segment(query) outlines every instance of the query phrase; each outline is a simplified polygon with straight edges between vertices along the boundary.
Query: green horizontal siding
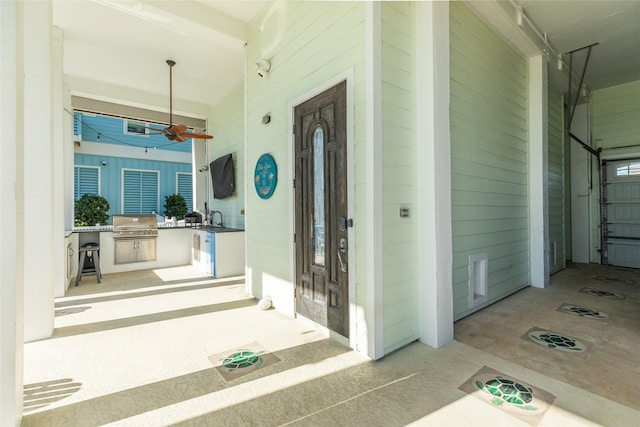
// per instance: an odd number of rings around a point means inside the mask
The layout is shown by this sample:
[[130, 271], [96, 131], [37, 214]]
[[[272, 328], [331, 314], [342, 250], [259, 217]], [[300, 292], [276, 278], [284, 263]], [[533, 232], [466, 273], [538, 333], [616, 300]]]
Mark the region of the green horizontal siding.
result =
[[[601, 143], [606, 155], [609, 148], [632, 145], [640, 146], [640, 81], [633, 82], [593, 92], [592, 103], [593, 129], [593, 138], [597, 143]], [[612, 153], [625, 153], [620, 150], [616, 150]]]
[[[245, 176], [252, 174], [256, 160], [267, 151], [273, 156], [278, 166], [278, 183], [272, 198], [265, 200], [258, 197], [252, 184], [247, 185], [246, 205], [238, 206], [254, 213], [244, 218], [247, 232], [246, 260], [254, 295], [261, 296], [264, 291], [274, 296], [274, 303], [284, 310], [293, 306], [293, 293], [288, 289], [294, 285], [290, 280], [292, 268], [290, 226], [294, 214], [288, 202], [292, 194], [292, 178], [289, 173], [291, 127], [287, 120], [290, 116], [289, 103], [348, 70], [353, 70], [353, 113], [355, 123], [348, 124], [355, 130], [353, 145], [355, 153], [348, 161], [355, 169], [355, 188], [355, 210], [353, 219], [356, 224], [364, 224], [366, 211], [363, 202], [368, 188], [365, 184], [364, 127], [365, 95], [365, 6], [363, 2], [268, 2], [250, 26], [246, 57], [254, 60], [268, 56], [275, 65], [266, 79], [256, 77], [253, 63], [248, 64], [246, 94], [240, 91], [238, 108], [243, 111], [246, 103], [246, 134], [244, 126], [240, 127], [238, 135], [247, 142], [242, 161], [251, 169], [245, 172]], [[366, 227], [354, 227], [357, 244], [354, 259], [349, 259], [349, 270], [355, 271], [357, 283], [366, 283]], [[366, 291], [349, 296], [358, 300], [356, 304], [364, 306], [367, 300]], [[266, 127], [260, 121], [267, 111], [271, 113], [272, 121]]]
[[415, 172], [415, 152], [412, 128], [414, 122], [413, 111], [413, 59], [412, 8], [411, 2], [383, 2], [382, 7], [382, 141], [383, 207], [383, 320], [384, 352], [388, 353], [419, 338], [417, 296], [418, 292], [415, 267], [416, 259], [415, 224], [412, 218], [400, 218], [398, 212], [401, 207], [409, 207], [414, 198]]
[[470, 255], [484, 253], [488, 254], [488, 304], [526, 285], [529, 281], [528, 247], [529, 243], [528, 148], [528, 62], [459, 2], [451, 2], [450, 7], [450, 111], [451, 143], [454, 317], [458, 319], [478, 309], [469, 306], [468, 297], [469, 282], [468, 265]]

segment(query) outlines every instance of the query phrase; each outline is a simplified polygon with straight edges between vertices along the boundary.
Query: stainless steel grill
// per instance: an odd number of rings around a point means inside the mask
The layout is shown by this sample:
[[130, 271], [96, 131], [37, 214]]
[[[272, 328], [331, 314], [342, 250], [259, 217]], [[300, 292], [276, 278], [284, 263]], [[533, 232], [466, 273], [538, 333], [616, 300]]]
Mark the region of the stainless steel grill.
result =
[[158, 232], [156, 215], [144, 215], [113, 215], [113, 233], [115, 253], [114, 254], [114, 264], [120, 264], [137, 262], [156, 261], [156, 253]]
[[149, 237], [153, 238], [158, 236], [157, 220], [155, 215], [113, 215], [113, 239], [132, 239]]

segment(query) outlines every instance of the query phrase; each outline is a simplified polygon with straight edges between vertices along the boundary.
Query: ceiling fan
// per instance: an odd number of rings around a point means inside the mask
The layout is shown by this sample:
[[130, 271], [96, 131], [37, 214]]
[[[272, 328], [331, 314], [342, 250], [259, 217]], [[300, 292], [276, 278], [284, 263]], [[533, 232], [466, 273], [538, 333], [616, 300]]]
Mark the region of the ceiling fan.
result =
[[170, 103], [169, 122], [169, 126], [163, 129], [148, 127], [147, 128], [155, 132], [149, 134], [164, 134], [170, 141], [185, 142], [188, 138], [203, 139], [212, 139], [213, 136], [199, 133], [187, 132], [187, 126], [182, 124], [173, 124], [172, 107], [172, 69], [176, 62], [170, 59], [166, 61], [170, 68]]

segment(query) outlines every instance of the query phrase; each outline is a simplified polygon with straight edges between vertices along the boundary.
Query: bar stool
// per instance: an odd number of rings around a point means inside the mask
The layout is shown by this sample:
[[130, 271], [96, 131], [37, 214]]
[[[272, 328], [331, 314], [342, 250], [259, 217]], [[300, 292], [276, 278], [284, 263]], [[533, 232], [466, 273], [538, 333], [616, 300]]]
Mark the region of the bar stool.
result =
[[[100, 269], [99, 251], [100, 247], [97, 243], [86, 243], [80, 247], [79, 251], [80, 257], [75, 286], [79, 285], [82, 276], [87, 275], [95, 274], [97, 278], [97, 282], [100, 283], [102, 277]], [[93, 267], [89, 266], [85, 267], [85, 259], [88, 257], [93, 259]]]

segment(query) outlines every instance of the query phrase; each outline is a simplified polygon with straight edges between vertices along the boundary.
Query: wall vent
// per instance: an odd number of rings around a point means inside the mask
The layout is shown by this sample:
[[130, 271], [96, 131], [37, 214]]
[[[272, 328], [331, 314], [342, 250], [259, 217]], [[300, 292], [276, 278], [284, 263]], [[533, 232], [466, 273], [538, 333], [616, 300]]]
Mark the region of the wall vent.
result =
[[469, 308], [485, 303], [487, 300], [488, 276], [488, 257], [487, 253], [469, 255]]

